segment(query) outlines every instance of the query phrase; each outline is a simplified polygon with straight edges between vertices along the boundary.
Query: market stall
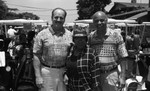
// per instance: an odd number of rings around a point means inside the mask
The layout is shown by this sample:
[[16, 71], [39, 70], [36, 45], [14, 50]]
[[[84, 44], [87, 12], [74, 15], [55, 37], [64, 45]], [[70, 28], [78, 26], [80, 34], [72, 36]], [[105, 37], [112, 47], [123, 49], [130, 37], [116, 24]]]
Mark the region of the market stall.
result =
[[30, 30], [28, 31], [32, 30], [32, 28], [36, 25], [37, 26], [38, 25], [42, 25], [40, 26], [45, 25], [49, 24], [48, 23], [48, 21], [42, 20], [31, 20], [19, 19], [16, 19], [12, 20], [0, 20], [0, 24], [1, 28], [0, 27], [1, 30], [0, 31], [1, 33], [4, 32], [7, 38], [7, 31], [9, 26], [14, 26], [12, 27], [18, 29], [22, 29], [26, 31]]

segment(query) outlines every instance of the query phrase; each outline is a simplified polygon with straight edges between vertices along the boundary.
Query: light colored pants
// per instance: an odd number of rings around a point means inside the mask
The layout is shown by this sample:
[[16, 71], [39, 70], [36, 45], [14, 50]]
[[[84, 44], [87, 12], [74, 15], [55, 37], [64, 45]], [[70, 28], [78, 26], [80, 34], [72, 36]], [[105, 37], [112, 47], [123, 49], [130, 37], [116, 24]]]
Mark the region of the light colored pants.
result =
[[38, 91], [66, 91], [66, 87], [64, 83], [63, 76], [65, 70], [63, 69], [65, 68], [59, 68], [61, 69], [55, 68], [42, 67], [41, 71], [44, 82], [43, 86], [45, 86]]

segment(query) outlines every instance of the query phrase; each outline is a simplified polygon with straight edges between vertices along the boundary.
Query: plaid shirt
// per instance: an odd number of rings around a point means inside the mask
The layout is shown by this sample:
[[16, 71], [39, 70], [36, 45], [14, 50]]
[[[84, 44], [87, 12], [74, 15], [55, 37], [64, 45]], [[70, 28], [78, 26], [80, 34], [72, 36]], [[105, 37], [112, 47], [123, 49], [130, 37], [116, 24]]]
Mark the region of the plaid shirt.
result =
[[[87, 46], [83, 52], [82, 50], [81, 56], [78, 60], [77, 58], [77, 65], [76, 63], [77, 69], [77, 70], [79, 77], [70, 77], [69, 80], [69, 91], [91, 91], [94, 85], [95, 87], [96, 85], [95, 81], [96, 82], [98, 82], [94, 80], [97, 80], [96, 75], [95, 77], [96, 73], [95, 74], [96, 70], [92, 69], [95, 67], [93, 67], [95, 60], [96, 62], [96, 57], [94, 51], [95, 50], [93, 50]], [[72, 46], [71, 51], [69, 55], [70, 58], [72, 54], [74, 48]]]

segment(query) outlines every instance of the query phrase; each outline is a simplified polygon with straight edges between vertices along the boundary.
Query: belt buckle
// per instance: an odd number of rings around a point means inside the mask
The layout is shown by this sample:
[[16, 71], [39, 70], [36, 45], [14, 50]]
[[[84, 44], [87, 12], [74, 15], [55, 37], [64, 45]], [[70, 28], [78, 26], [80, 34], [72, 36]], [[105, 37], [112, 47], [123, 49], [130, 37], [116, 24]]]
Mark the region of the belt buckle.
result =
[[50, 68], [59, 68], [57, 69], [62, 68], [65, 66], [63, 65], [61, 66], [50, 66]]

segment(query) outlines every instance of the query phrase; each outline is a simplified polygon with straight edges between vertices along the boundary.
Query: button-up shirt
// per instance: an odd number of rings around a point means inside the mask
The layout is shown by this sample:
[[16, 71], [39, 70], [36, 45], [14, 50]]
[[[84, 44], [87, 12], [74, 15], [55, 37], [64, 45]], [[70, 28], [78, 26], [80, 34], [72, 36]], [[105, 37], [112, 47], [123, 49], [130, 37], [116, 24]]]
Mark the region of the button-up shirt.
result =
[[38, 35], [36, 36], [33, 48], [33, 53], [38, 54], [40, 54], [42, 56], [42, 60], [40, 60], [46, 62], [44, 63], [50, 66], [61, 66], [65, 64], [66, 58], [68, 53], [68, 49], [70, 45], [71, 42], [72, 44], [72, 33], [69, 31], [65, 29], [64, 33], [60, 36], [56, 36], [54, 32], [51, 27], [47, 28], [38, 33]]
[[[93, 66], [97, 59], [98, 61], [98, 59], [95, 55], [95, 51], [87, 46], [87, 48], [85, 48], [85, 49], [81, 54], [79, 58], [77, 60], [77, 65], [76, 63], [77, 67], [74, 69], [78, 69], [77, 70], [79, 76], [71, 76], [69, 83], [70, 81], [69, 85], [73, 88], [70, 90], [75, 91], [91, 91], [94, 87], [92, 86], [96, 86], [95, 84], [97, 83], [94, 83], [99, 81], [95, 81], [97, 77], [96, 78], [97, 74], [96, 76], [96, 71], [97, 70], [93, 69]], [[73, 49], [73, 47], [70, 53], [69, 57], [71, 57]]]
[[111, 29], [107, 29], [107, 31], [103, 39], [101, 39], [97, 38], [96, 31], [92, 32], [89, 37], [89, 43], [90, 47], [94, 49], [96, 52], [96, 54], [98, 58], [99, 59], [95, 61], [93, 68], [94, 70], [92, 71], [96, 74], [94, 75], [95, 77], [95, 84], [96, 86], [99, 85], [100, 78], [101, 72], [100, 74], [101, 70], [100, 65], [103, 64], [108, 64], [116, 62], [117, 65], [117, 61], [121, 61], [118, 59], [125, 57], [129, 56], [128, 55], [125, 45], [125, 44], [122, 37], [119, 33], [113, 31], [113, 33]]
[[119, 58], [126, 57], [128, 56], [127, 50], [126, 49], [125, 44], [121, 35], [122, 34], [120, 34], [116, 32], [112, 32], [112, 30], [108, 28], [106, 33], [103, 39], [101, 39], [97, 38], [96, 31], [92, 32], [89, 38], [89, 43], [92, 48], [95, 49], [96, 52], [98, 57], [99, 57], [99, 62], [102, 63], [106, 63], [115, 62], [119, 60]]

